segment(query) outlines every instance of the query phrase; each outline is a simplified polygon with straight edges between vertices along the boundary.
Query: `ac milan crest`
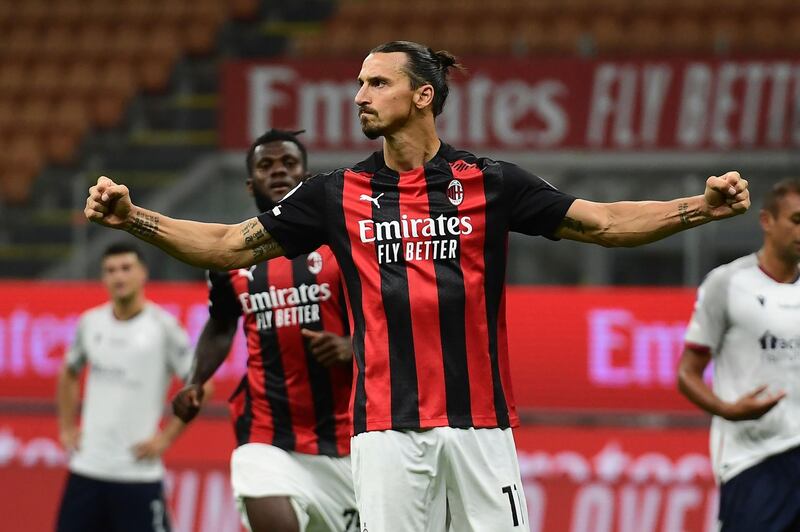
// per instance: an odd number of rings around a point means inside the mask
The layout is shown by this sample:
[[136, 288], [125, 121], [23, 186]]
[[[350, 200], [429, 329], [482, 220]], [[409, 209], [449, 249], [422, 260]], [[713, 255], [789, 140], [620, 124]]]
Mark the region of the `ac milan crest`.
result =
[[460, 181], [454, 179], [449, 183], [447, 191], [447, 196], [450, 202], [455, 206], [459, 206], [463, 202], [464, 196], [464, 192], [463, 187]]
[[308, 255], [307, 260], [307, 266], [310, 273], [317, 275], [322, 269], [323, 265], [323, 261], [321, 256], [316, 250]]

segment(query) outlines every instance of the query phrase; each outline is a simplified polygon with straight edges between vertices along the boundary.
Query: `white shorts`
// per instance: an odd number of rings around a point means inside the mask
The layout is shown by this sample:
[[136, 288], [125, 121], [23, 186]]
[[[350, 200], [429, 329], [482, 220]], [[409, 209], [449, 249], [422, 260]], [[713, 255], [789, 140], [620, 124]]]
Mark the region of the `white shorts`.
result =
[[268, 444], [258, 443], [248, 443], [235, 449], [231, 456], [231, 480], [233, 491], [242, 514], [243, 522], [249, 531], [242, 499], [275, 496], [288, 496], [297, 515], [301, 532], [358, 532], [358, 522], [349, 456], [340, 458], [288, 452]]
[[517, 532], [529, 530], [527, 510], [512, 431], [498, 428], [468, 429], [439, 427], [421, 431], [375, 431], [363, 433], [353, 438], [351, 446], [354, 481], [362, 531], [377, 532], [441, 532], [447, 530], [458, 532]]

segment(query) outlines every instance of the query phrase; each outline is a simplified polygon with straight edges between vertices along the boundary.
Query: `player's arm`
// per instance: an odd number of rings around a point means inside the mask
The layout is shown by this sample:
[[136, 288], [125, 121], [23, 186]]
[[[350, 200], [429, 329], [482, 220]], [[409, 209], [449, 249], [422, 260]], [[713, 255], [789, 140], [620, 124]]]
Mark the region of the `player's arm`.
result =
[[629, 201], [609, 203], [601, 203], [579, 200], [573, 202], [555, 233], [556, 237], [597, 244], [607, 247], [632, 247], [656, 241], [683, 230], [698, 226], [713, 220], [721, 219], [744, 213], [750, 206], [748, 183], [736, 172], [729, 172], [720, 177], [713, 176], [707, 179], [704, 195], [665, 201]]
[[283, 255], [284, 251], [255, 217], [238, 224], [228, 225], [174, 219], [132, 204], [127, 186], [115, 184], [109, 177], [102, 176], [90, 189], [85, 208], [85, 215], [89, 220], [108, 227], [124, 230], [137, 237], [160, 248], [179, 260], [194, 266], [223, 271], [251, 265], [261, 261]]
[[219, 317], [211, 316], [205, 325], [199, 338], [195, 353], [194, 367], [185, 387], [176, 394], [172, 401], [173, 414], [188, 424], [199, 412], [203, 404], [207, 399], [207, 387], [211, 385], [211, 378], [225, 359], [230, 351], [238, 325], [238, 319], [234, 317]]
[[320, 364], [325, 367], [330, 367], [337, 364], [351, 364], [353, 356], [351, 337], [347, 336], [342, 336], [326, 331], [314, 331], [307, 329], [302, 329], [300, 333], [308, 340], [311, 353]]
[[67, 364], [63, 364], [58, 377], [56, 398], [59, 427], [59, 436], [61, 443], [68, 452], [78, 449], [80, 437], [79, 423], [80, 391], [80, 375]]
[[706, 383], [703, 378], [703, 374], [711, 359], [711, 354], [709, 350], [694, 346], [687, 345], [682, 354], [679, 364], [677, 382], [678, 388], [684, 396], [697, 406], [709, 413], [733, 421], [756, 419], [761, 417], [777, 405], [780, 400], [785, 396], [784, 392], [773, 394], [765, 394], [766, 385], [761, 386], [732, 403], [726, 402], [719, 398]]

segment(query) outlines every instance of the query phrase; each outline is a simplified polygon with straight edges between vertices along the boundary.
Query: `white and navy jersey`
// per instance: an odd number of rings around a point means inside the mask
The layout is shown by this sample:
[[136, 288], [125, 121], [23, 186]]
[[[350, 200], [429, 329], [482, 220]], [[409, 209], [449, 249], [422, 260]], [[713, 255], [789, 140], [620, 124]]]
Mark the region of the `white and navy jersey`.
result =
[[114, 317], [111, 303], [86, 311], [81, 317], [74, 341], [66, 356], [66, 363], [76, 373], [85, 366], [88, 370], [81, 419], [81, 437], [79, 449], [70, 459], [70, 471], [102, 480], [123, 481], [154, 481], [163, 478], [163, 466], [160, 460], [136, 460], [132, 450], [133, 446], [157, 434], [171, 378], [174, 374], [184, 380], [191, 370], [192, 358], [188, 337], [173, 316], [154, 304], [147, 303], [141, 313], [123, 322]]
[[724, 482], [768, 457], [800, 444], [800, 283], [778, 283], [759, 267], [756, 255], [752, 254], [713, 270], [700, 286], [694, 312], [686, 334], [687, 346], [700, 350], [709, 350], [714, 360], [713, 390], [725, 402], [733, 402], [765, 383], [769, 392], [786, 391], [788, 395], [774, 408], [759, 420], [733, 422], [714, 416], [711, 428], [711, 451], [713, 467], [718, 478]]

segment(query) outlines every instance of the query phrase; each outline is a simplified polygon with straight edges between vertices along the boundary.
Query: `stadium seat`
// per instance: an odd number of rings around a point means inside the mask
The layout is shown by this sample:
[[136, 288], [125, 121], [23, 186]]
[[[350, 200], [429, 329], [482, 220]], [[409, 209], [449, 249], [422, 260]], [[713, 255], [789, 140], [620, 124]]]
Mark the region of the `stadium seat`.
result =
[[14, 27], [4, 39], [6, 41], [5, 52], [6, 57], [13, 57], [18, 60], [26, 61], [37, 55], [38, 49], [41, 42], [37, 30], [33, 25], [25, 24], [21, 24]]
[[60, 165], [66, 165], [75, 163], [77, 148], [88, 127], [88, 121], [87, 110], [82, 101], [74, 99], [62, 101], [53, 113], [52, 126], [45, 135], [47, 156], [49, 162]]
[[64, 69], [61, 62], [56, 61], [47, 59], [48, 60], [41, 60], [34, 65], [28, 79], [26, 92], [30, 94], [37, 95], [46, 98], [55, 98], [61, 91], [64, 78]]
[[31, 191], [32, 181], [41, 170], [44, 161], [42, 156], [41, 145], [36, 136], [25, 134], [21, 134], [12, 138], [5, 151], [4, 171], [0, 180], [0, 194], [8, 204], [23, 204], [28, 201]]
[[771, 52], [779, 49], [784, 42], [786, 33], [778, 19], [770, 17], [759, 16], [748, 20], [745, 25], [745, 30], [746, 40], [742, 45], [744, 49], [760, 52]]
[[108, 44], [112, 39], [112, 32], [107, 29], [102, 23], [96, 23], [88, 22], [78, 27], [76, 40], [75, 57], [81, 61], [95, 61], [99, 60], [107, 55], [108, 48]]
[[738, 50], [741, 40], [743, 32], [740, 27], [738, 20], [732, 17], [721, 17], [710, 20], [709, 32], [712, 40], [711, 45], [714, 51], [724, 53], [734, 50]]
[[16, 126], [15, 131], [26, 134], [36, 136], [40, 134], [48, 127], [51, 116], [51, 106], [47, 99], [39, 97], [33, 97], [25, 100], [19, 108], [16, 114]]
[[215, 45], [218, 26], [217, 22], [209, 20], [197, 20], [188, 24], [183, 31], [182, 39], [185, 50], [189, 55], [198, 56], [206, 55], [212, 51]]
[[660, 18], [653, 16], [636, 17], [628, 27], [628, 31], [625, 37], [629, 46], [629, 50], [634, 53], [656, 53], [664, 49], [668, 36], [663, 22]]
[[234, 20], [245, 21], [253, 20], [258, 15], [260, 4], [259, 0], [228, 0], [229, 6], [229, 14]]
[[677, 17], [667, 24], [667, 37], [665, 45], [669, 51], [681, 53], [694, 53], [708, 49], [707, 31], [703, 28], [699, 19], [691, 17]]
[[25, 92], [28, 86], [28, 72], [24, 65], [21, 61], [7, 60], [0, 66], [0, 98], [8, 100], [16, 98]]
[[626, 42], [623, 37], [624, 31], [622, 24], [618, 16], [606, 15], [597, 17], [591, 21], [589, 28], [589, 33], [592, 38], [594, 47], [597, 53], [602, 54], [616, 53], [626, 48]]
[[62, 88], [65, 94], [79, 98], [88, 99], [91, 94], [96, 91], [98, 86], [99, 70], [96, 63], [90, 60], [76, 60], [68, 68], [64, 78]]

